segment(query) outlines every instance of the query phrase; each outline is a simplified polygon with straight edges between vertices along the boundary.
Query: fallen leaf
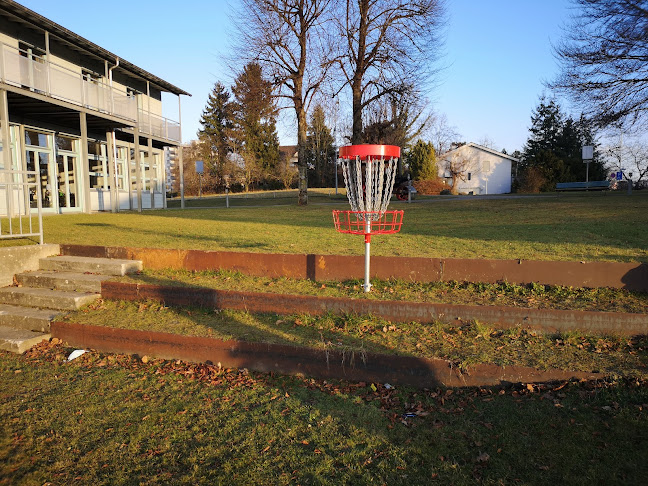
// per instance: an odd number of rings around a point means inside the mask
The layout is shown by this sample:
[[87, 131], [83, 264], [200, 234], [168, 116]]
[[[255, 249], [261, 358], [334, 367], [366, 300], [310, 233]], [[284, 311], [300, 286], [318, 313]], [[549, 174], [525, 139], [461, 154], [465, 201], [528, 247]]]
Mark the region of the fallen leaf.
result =
[[477, 462], [487, 462], [490, 458], [489, 454], [485, 453], [481, 453], [477, 458]]

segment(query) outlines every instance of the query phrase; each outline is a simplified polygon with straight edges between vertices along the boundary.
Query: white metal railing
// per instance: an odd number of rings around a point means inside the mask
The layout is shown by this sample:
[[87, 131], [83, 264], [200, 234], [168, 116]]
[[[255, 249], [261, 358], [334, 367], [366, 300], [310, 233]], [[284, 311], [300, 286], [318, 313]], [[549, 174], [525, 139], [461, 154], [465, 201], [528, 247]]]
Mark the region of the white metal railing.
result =
[[38, 178], [38, 172], [34, 171], [0, 170], [0, 239], [33, 237], [38, 235], [40, 244], [43, 244], [42, 203], [41, 187]]
[[180, 125], [179, 123], [164, 117], [151, 113], [150, 116], [147, 111], [139, 109], [139, 127], [141, 132], [176, 141], [180, 141]]
[[80, 73], [7, 45], [0, 43], [0, 81], [77, 105], [123, 118], [133, 121], [137, 120], [137, 101], [134, 96], [113, 87], [99, 80], [87, 79]]

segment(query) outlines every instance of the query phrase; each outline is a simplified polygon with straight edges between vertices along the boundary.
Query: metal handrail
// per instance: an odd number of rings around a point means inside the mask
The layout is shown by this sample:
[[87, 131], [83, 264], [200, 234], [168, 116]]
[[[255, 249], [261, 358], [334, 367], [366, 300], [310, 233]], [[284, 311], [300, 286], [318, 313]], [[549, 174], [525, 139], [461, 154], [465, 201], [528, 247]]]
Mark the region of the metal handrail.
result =
[[[4, 214], [0, 212], [0, 239], [33, 237], [38, 235], [40, 244], [44, 244], [42, 214], [42, 194], [37, 171], [0, 170], [0, 195], [4, 192], [5, 198]], [[36, 208], [31, 207], [31, 192], [29, 188], [33, 188], [36, 199]], [[4, 232], [2, 221], [5, 216], [7, 220], [8, 231]], [[33, 221], [36, 217], [38, 226], [36, 232]], [[32, 213], [34, 208], [37, 212], [35, 217]], [[33, 182], [29, 181], [29, 176], [33, 176]], [[17, 223], [13, 222], [17, 217]]]

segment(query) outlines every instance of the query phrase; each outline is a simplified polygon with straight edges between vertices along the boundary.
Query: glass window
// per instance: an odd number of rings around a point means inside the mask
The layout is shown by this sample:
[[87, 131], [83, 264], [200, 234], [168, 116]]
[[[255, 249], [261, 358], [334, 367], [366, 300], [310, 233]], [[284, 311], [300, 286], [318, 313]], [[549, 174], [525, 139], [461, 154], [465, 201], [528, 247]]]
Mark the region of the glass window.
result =
[[25, 143], [28, 145], [42, 147], [49, 147], [49, 134], [40, 132], [33, 130], [25, 129]]
[[472, 174], [469, 172], [467, 175], [467, 180], [470, 181], [471, 179]]
[[107, 161], [106, 152], [106, 145], [99, 142], [92, 141], [88, 143], [88, 171], [90, 178], [90, 188], [99, 189], [106, 189], [109, 187], [108, 183]]
[[56, 148], [60, 150], [69, 151], [73, 152], [75, 149], [75, 140], [69, 137], [57, 135], [55, 139]]

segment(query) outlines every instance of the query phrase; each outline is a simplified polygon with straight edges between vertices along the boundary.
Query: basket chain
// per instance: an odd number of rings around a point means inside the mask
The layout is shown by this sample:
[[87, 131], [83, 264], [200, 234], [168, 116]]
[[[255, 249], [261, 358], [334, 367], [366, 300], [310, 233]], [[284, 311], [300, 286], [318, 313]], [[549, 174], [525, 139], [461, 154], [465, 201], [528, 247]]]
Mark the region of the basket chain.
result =
[[344, 181], [347, 190], [347, 196], [353, 211], [362, 211], [372, 212], [371, 219], [375, 221], [379, 220], [388, 207], [392, 194], [395, 177], [395, 167], [398, 159], [392, 158], [386, 160], [382, 158], [374, 160], [366, 164], [364, 179], [362, 172], [362, 162], [358, 156], [354, 159], [341, 159]]

